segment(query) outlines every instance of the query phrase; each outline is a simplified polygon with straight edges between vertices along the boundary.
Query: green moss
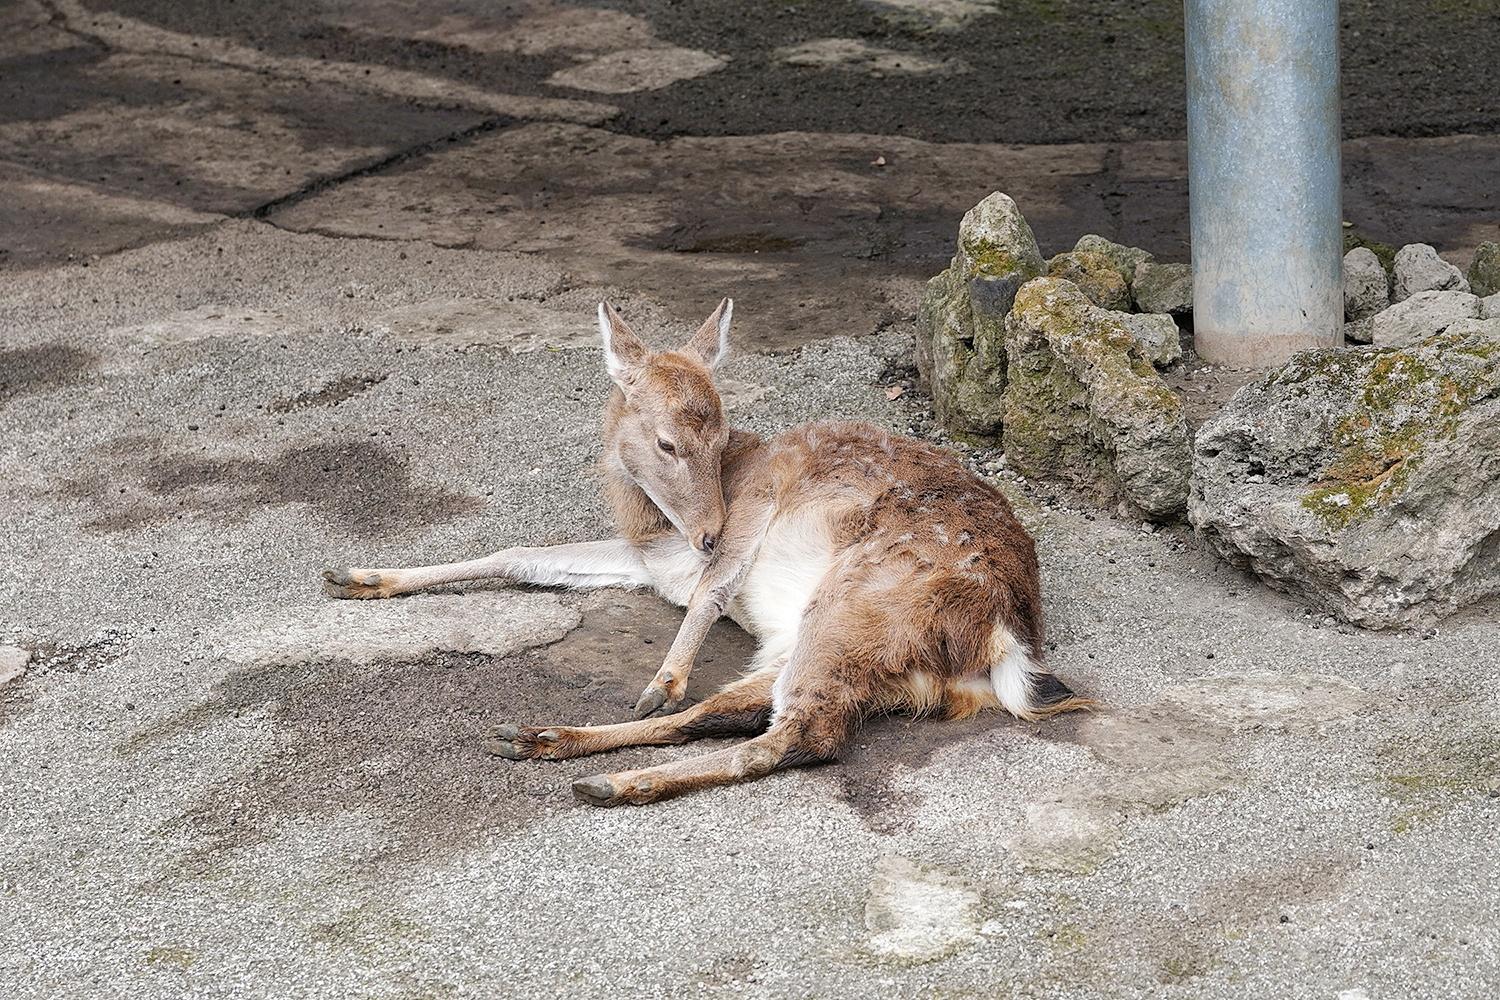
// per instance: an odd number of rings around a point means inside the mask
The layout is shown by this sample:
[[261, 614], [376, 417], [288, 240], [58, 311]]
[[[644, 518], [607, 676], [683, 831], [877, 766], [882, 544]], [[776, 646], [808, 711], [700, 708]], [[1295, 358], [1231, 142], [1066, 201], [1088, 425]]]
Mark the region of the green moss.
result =
[[968, 240], [963, 245], [963, 252], [970, 264], [964, 277], [1003, 277], [1014, 274], [1019, 274], [1026, 278], [1035, 277], [1037, 272], [1034, 264], [1019, 257], [1009, 250], [986, 240]]
[[1381, 758], [1398, 763], [1401, 769], [1381, 777], [1383, 795], [1399, 804], [1389, 825], [1393, 834], [1404, 834], [1427, 824], [1444, 814], [1458, 799], [1490, 793], [1500, 775], [1500, 737], [1486, 734], [1474, 734], [1465, 738], [1433, 742], [1395, 741], [1382, 749]]
[[169, 965], [184, 969], [191, 967], [196, 961], [196, 953], [180, 945], [159, 945], [149, 950], [144, 958], [148, 965]]
[[[1500, 346], [1481, 338], [1456, 336], [1431, 337], [1416, 349], [1330, 352], [1300, 357], [1275, 377], [1288, 386], [1317, 378], [1332, 387], [1356, 384], [1351, 411], [1333, 430], [1332, 441], [1338, 452], [1319, 479], [1300, 500], [1301, 506], [1318, 517], [1331, 531], [1347, 528], [1400, 496], [1422, 461], [1423, 450], [1456, 434], [1461, 416], [1479, 395], [1490, 390], [1499, 376], [1494, 361], [1500, 357]], [[1451, 364], [1455, 354], [1479, 359], [1479, 365]]]
[[1056, 950], [1068, 952], [1080, 950], [1087, 944], [1086, 935], [1076, 924], [1069, 922], [1043, 932], [1043, 938]]

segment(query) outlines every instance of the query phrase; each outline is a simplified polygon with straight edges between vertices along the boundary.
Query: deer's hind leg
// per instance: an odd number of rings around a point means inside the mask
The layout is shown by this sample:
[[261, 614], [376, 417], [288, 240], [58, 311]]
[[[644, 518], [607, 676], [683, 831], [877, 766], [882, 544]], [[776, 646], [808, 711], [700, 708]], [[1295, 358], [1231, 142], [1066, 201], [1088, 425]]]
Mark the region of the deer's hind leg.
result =
[[726, 749], [649, 768], [587, 777], [573, 783], [574, 795], [592, 805], [646, 804], [704, 788], [757, 779], [782, 769], [834, 760], [844, 747], [870, 701], [870, 686], [863, 665], [846, 654], [836, 615], [817, 610], [817, 602], [805, 618], [796, 648], [772, 688], [773, 716], [770, 728], [760, 736]]
[[482, 745], [487, 752], [514, 760], [536, 759], [563, 760], [630, 746], [671, 745], [703, 738], [763, 733], [769, 723], [772, 709], [772, 686], [781, 666], [773, 664], [735, 681], [696, 705], [675, 714], [616, 724], [582, 727], [560, 726], [532, 727], [505, 725], [495, 727]]

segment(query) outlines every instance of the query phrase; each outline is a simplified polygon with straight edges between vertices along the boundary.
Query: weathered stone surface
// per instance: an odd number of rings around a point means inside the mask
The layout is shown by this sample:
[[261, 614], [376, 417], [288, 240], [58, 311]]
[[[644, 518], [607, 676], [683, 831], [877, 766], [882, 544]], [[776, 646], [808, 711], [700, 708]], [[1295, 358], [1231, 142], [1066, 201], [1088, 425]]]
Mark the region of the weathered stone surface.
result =
[[1343, 281], [1345, 317], [1351, 321], [1364, 319], [1386, 308], [1390, 303], [1389, 278], [1376, 254], [1367, 248], [1359, 247], [1348, 251], [1343, 260]]
[[1372, 317], [1371, 328], [1372, 342], [1378, 346], [1399, 346], [1439, 333], [1458, 320], [1480, 317], [1480, 299], [1465, 291], [1421, 291]]
[[1412, 244], [1404, 246], [1396, 254], [1394, 260], [1393, 301], [1401, 302], [1421, 292], [1450, 290], [1469, 291], [1469, 284], [1457, 267], [1441, 259], [1433, 247], [1426, 244]]
[[1374, 316], [1345, 323], [1343, 330], [1346, 341], [1359, 344], [1368, 344], [1373, 340], [1374, 330]]
[[1479, 302], [1480, 318], [1487, 319], [1500, 317], [1500, 293], [1495, 293], [1484, 298]]
[[1012, 464], [1026, 474], [1062, 478], [1092, 491], [1101, 500], [1118, 498], [1148, 518], [1165, 519], [1182, 512], [1187, 498], [1190, 452], [1182, 401], [1164, 385], [1119, 315], [1094, 306], [1073, 283], [1045, 277], [1023, 285], [1004, 327], [1009, 376], [1004, 415], [1004, 446]]
[[1500, 293], [1500, 242], [1486, 241], [1477, 248], [1467, 276], [1471, 292], [1482, 297], [1489, 297]]
[[978, 939], [980, 895], [959, 878], [925, 867], [899, 856], [888, 856], [880, 860], [872, 879], [864, 913], [865, 927], [870, 932], [869, 949], [878, 956], [914, 962], [931, 961], [945, 956]]
[[30, 659], [30, 653], [25, 649], [17, 646], [3, 645], [0, 649], [0, 687], [19, 678], [24, 674]]
[[1132, 295], [1139, 311], [1150, 313], [1168, 313], [1174, 316], [1189, 315], [1192, 311], [1192, 278], [1190, 266], [1186, 264], [1161, 264], [1149, 261], [1138, 264], [1131, 286]]
[[1460, 337], [1467, 337], [1476, 335], [1489, 338], [1500, 342], [1500, 316], [1490, 318], [1466, 319], [1459, 320], [1450, 325], [1445, 332], [1450, 335]]
[[435, 651], [474, 652], [503, 657], [524, 648], [555, 642], [579, 623], [579, 611], [562, 604], [555, 594], [495, 591], [460, 595], [420, 595], [398, 602], [332, 601], [243, 623], [217, 653], [234, 662], [254, 664], [294, 663], [337, 658], [363, 663], [385, 658], [415, 658]]
[[1131, 298], [1127, 281], [1109, 258], [1101, 253], [1075, 250], [1054, 256], [1048, 263], [1047, 275], [1073, 282], [1099, 307], [1114, 310], [1129, 310]]
[[1182, 355], [1179, 327], [1169, 314], [1159, 313], [1132, 313], [1120, 312], [1117, 318], [1130, 332], [1137, 342], [1143, 357], [1157, 367], [1166, 367], [1181, 359]]
[[1364, 248], [1373, 252], [1387, 275], [1388, 281], [1394, 276], [1394, 260], [1396, 248], [1388, 244], [1369, 239], [1351, 230], [1346, 230], [1343, 239], [1343, 249], [1347, 252], [1356, 248]]
[[1189, 519], [1209, 546], [1272, 585], [1352, 622], [1372, 628], [1418, 623], [1500, 591], [1500, 352], [1500, 337], [1476, 324], [1465, 333], [1452, 329], [1401, 349], [1365, 348], [1307, 352], [1240, 390], [1221, 414], [1198, 430]]
[[1144, 262], [1154, 262], [1155, 258], [1152, 254], [1138, 247], [1127, 246], [1116, 243], [1096, 234], [1086, 234], [1078, 239], [1073, 250], [1100, 253], [1108, 259], [1129, 285], [1134, 279], [1137, 266]]
[[1046, 269], [1034, 236], [1012, 199], [996, 191], [970, 210], [961, 221], [957, 251], [948, 269], [928, 281], [917, 315], [916, 352], [919, 374], [932, 395], [937, 418], [953, 434], [981, 440], [994, 440], [1001, 432], [1006, 371], [1002, 325], [1018, 288]]

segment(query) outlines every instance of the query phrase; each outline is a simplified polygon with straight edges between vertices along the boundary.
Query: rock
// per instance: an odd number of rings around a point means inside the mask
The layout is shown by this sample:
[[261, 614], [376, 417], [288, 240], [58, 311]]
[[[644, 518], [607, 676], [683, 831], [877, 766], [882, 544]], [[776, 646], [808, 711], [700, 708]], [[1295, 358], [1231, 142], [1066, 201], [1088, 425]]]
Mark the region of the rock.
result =
[[1488, 296], [1482, 299], [1479, 304], [1480, 312], [1480, 318], [1487, 319], [1500, 317], [1500, 293], [1496, 293]]
[[1121, 312], [1116, 317], [1130, 332], [1135, 339], [1145, 360], [1159, 368], [1168, 366], [1182, 358], [1180, 331], [1172, 317], [1163, 313], [1131, 313]]
[[1270, 584], [1342, 619], [1372, 628], [1420, 623], [1500, 592], [1500, 398], [1500, 335], [1452, 328], [1402, 348], [1363, 348], [1308, 351], [1241, 389], [1220, 414], [1199, 429], [1196, 440], [1189, 517], [1200, 537], [1232, 563], [1250, 570]]
[[1345, 340], [1352, 343], [1367, 344], [1372, 342], [1374, 333], [1374, 316], [1345, 323], [1343, 328]]
[[1007, 364], [1003, 346], [1003, 321], [1020, 286], [1046, 269], [1032, 232], [1011, 198], [997, 191], [969, 211], [961, 222], [957, 252], [948, 269], [927, 282], [917, 314], [916, 357], [922, 383], [932, 395], [938, 421], [950, 432], [964, 438], [993, 442], [1001, 433]]
[[1420, 292], [1452, 290], [1468, 292], [1470, 288], [1461, 271], [1455, 266], [1441, 259], [1433, 247], [1426, 244], [1413, 244], [1402, 247], [1394, 257], [1393, 301], [1399, 303]]
[[1170, 519], [1185, 508], [1191, 459], [1183, 403], [1162, 381], [1117, 313], [1098, 308], [1071, 282], [1045, 277], [1022, 286], [1004, 328], [1009, 379], [1005, 399], [1003, 442], [1010, 463], [1025, 475], [1063, 478], [1093, 492], [1100, 501], [1120, 499], [1148, 519]]
[[1364, 319], [1386, 308], [1390, 303], [1389, 281], [1386, 271], [1374, 253], [1366, 248], [1361, 247], [1348, 251], [1343, 260], [1343, 281], [1345, 318], [1352, 321]]
[[1481, 297], [1489, 297], [1500, 293], [1500, 243], [1487, 241], [1479, 245], [1468, 272], [1467, 279], [1470, 285], [1470, 291]]
[[1077, 241], [1074, 250], [1098, 253], [1108, 258], [1128, 284], [1134, 280], [1136, 268], [1141, 262], [1154, 262], [1155, 258], [1152, 254], [1140, 248], [1121, 245], [1096, 234], [1086, 234]]
[[24, 674], [30, 659], [30, 652], [20, 647], [8, 645], [0, 645], [0, 687], [19, 678]]
[[1107, 256], [1093, 251], [1075, 251], [1055, 255], [1048, 263], [1047, 275], [1074, 282], [1097, 306], [1112, 310], [1130, 310], [1131, 298], [1127, 281]]
[[1134, 300], [1139, 311], [1149, 313], [1169, 313], [1175, 317], [1189, 315], [1192, 310], [1192, 278], [1189, 264], [1162, 264], [1151, 262], [1142, 262], [1137, 266], [1131, 288]]
[[872, 878], [864, 912], [869, 948], [876, 955], [914, 962], [927, 962], [943, 957], [978, 939], [980, 894], [959, 878], [918, 865], [903, 857], [888, 856], [881, 859]]
[[1372, 317], [1372, 342], [1378, 346], [1397, 346], [1427, 337], [1440, 332], [1459, 319], [1480, 317], [1480, 299], [1465, 291], [1449, 291], [1427, 291], [1419, 292]]
[[1347, 252], [1357, 247], [1361, 247], [1370, 250], [1376, 257], [1386, 272], [1388, 279], [1392, 278], [1394, 274], [1394, 260], [1396, 249], [1390, 245], [1369, 239], [1351, 230], [1345, 232], [1343, 240], [1343, 249]]
[[1448, 326], [1445, 333], [1453, 336], [1462, 337], [1479, 336], [1500, 341], [1500, 318], [1477, 318], [1475, 319], [1461, 319]]

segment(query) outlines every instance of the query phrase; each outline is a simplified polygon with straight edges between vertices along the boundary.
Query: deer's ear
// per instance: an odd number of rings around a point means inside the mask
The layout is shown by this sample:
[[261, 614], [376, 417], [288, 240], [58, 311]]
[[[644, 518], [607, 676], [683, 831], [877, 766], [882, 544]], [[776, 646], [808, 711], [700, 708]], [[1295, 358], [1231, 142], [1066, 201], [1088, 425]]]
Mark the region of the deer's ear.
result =
[[694, 335], [684, 349], [698, 356], [710, 369], [714, 369], [727, 359], [729, 352], [729, 336], [733, 307], [733, 299], [725, 298]]
[[600, 302], [598, 308], [598, 320], [606, 366], [612, 380], [623, 389], [632, 381], [644, 364], [649, 352], [643, 343], [629, 327], [618, 313], [606, 302]]

